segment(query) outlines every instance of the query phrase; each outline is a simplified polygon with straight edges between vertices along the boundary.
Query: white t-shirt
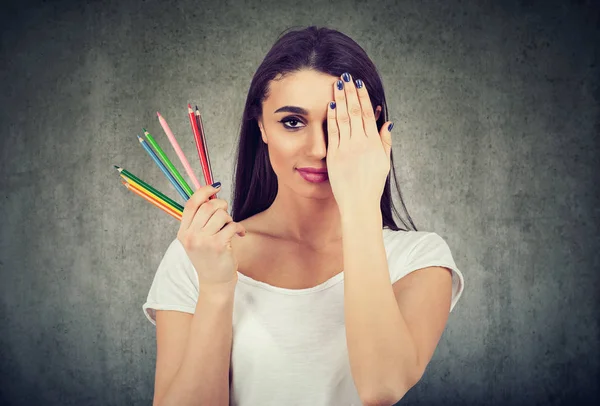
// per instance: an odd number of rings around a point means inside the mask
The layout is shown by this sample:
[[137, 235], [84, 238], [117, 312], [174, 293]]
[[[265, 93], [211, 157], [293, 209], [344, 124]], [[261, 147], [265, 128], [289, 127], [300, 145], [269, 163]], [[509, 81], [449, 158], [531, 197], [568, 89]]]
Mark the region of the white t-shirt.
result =
[[[326, 406], [345, 405], [362, 405], [351, 375], [346, 342], [344, 318], [344, 272], [339, 273], [316, 287], [301, 289], [288, 289], [277, 287], [258, 281], [239, 273], [235, 293], [233, 315], [233, 339], [231, 359], [232, 379], [230, 390], [230, 405], [240, 406], [297, 405]], [[452, 270], [452, 298], [450, 312], [454, 308], [464, 288], [463, 275], [456, 266], [447, 243], [437, 233], [421, 231], [395, 231], [384, 227], [384, 243], [392, 283], [415, 270], [430, 266], [443, 266]], [[143, 308], [145, 316], [155, 325], [155, 310], [175, 310], [194, 314], [198, 295], [198, 279], [197, 274], [181, 243], [176, 238], [168, 248], [158, 268]]]

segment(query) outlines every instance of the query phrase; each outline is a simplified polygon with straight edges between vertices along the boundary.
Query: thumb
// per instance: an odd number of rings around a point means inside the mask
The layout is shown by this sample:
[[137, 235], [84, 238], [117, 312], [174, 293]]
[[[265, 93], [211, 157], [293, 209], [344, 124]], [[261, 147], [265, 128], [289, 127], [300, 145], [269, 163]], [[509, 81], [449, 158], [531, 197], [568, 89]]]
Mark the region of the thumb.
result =
[[392, 140], [391, 131], [393, 127], [393, 122], [386, 122], [382, 127], [380, 133], [380, 135], [383, 147], [387, 155], [388, 159], [391, 159]]

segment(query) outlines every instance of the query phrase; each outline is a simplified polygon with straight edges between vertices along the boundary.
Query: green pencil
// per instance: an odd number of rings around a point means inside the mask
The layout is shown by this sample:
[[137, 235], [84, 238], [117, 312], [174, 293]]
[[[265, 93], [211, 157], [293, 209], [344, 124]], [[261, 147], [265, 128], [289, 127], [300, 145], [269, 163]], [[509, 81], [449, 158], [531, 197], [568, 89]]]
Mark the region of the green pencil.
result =
[[126, 170], [114, 164], [114, 166], [121, 174], [135, 181], [148, 190], [160, 197], [180, 210], [183, 211], [184, 207], [178, 203], [174, 201], [165, 195]]
[[162, 160], [170, 171], [172, 175], [176, 178], [182, 188], [187, 192], [189, 196], [193, 196], [194, 192], [186, 182], [161, 148], [148, 131], [144, 127], [143, 129], [144, 134], [151, 145]]

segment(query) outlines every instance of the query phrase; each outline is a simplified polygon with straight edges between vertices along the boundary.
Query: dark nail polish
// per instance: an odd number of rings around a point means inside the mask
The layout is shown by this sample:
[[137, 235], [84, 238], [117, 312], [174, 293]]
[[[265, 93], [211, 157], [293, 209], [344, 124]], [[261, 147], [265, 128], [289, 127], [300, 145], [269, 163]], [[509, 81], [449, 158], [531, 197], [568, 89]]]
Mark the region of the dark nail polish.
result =
[[343, 82], [340, 80], [337, 81], [337, 86], [338, 90], [342, 90], [343, 88]]
[[358, 79], [356, 81], [356, 87], [360, 89], [361, 88], [363, 87], [363, 83], [362, 80]]
[[350, 82], [350, 75], [348, 73], [344, 73], [342, 76], [343, 80], [346, 82]]
[[388, 131], [389, 133], [392, 129], [394, 125], [393, 121], [388, 127]]
[[331, 101], [333, 102], [330, 102], [330, 107], [331, 109], [335, 109], [336, 105], [335, 101]]
[[219, 188], [217, 187], [221, 186], [221, 182], [216, 182], [211, 185], [213, 188]]

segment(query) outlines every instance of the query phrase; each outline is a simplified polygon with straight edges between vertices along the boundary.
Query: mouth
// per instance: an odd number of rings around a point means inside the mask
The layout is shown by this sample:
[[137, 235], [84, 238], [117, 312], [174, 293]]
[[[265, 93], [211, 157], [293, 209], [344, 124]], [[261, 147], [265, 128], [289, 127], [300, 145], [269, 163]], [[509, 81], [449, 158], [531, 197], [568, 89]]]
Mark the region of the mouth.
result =
[[301, 168], [297, 168], [297, 170], [306, 173], [325, 174], [327, 174], [328, 173], [327, 168], [319, 168], [307, 167], [303, 167]]
[[327, 172], [313, 172], [297, 169], [299, 170], [297, 170], [301, 177], [305, 180], [312, 183], [321, 183], [329, 180]]

